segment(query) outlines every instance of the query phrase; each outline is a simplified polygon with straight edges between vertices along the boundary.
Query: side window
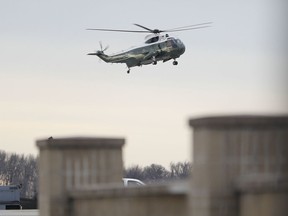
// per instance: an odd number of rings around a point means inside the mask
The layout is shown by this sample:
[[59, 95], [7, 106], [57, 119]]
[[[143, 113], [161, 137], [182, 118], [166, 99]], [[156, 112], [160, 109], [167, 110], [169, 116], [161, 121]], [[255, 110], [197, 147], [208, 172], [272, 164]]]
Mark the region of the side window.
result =
[[140, 186], [140, 184], [138, 182], [134, 181], [128, 181], [127, 184], [129, 186]]
[[159, 36], [152, 38], [152, 42], [157, 42], [159, 40]]
[[157, 37], [153, 37], [146, 41], [145, 43], [148, 44], [156, 42], [159, 40], [159, 36], [155, 36]]

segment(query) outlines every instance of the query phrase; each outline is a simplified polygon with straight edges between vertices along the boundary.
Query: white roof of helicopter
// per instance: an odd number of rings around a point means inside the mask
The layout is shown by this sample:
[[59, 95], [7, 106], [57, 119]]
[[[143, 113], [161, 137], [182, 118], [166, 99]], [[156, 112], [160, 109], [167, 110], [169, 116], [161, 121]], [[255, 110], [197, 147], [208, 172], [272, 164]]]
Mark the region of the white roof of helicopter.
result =
[[150, 42], [149, 42], [152, 38], [156, 38], [158, 39], [153, 42], [160, 41], [164, 40], [170, 36], [167, 34], [149, 34], [147, 35], [146, 35], [144, 39], [146, 44], [153, 43], [152, 41]]

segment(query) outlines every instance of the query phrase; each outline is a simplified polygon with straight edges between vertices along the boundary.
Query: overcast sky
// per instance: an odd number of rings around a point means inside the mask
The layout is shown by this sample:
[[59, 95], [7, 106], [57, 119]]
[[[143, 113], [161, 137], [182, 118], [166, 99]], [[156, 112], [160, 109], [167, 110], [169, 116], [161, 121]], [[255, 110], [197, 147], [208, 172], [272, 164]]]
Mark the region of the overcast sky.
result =
[[[155, 163], [167, 166], [172, 162], [191, 160], [191, 131], [188, 126], [188, 118], [216, 115], [239, 114], [287, 114], [287, 68], [285, 62], [287, 58], [287, 31], [286, 0], [212, 0], [144, 1], [126, 0], [122, 1], [62, 0], [37, 1], [33, 0], [5, 0], [0, 2], [0, 139], [0, 149], [5, 151], [36, 155], [38, 151], [35, 146], [35, 140], [49, 137], [86, 136], [125, 137], [124, 158], [126, 167], [136, 164], [144, 166]], [[85, 55], [99, 49], [99, 41], [110, 46], [106, 54], [117, 52], [142, 43], [145, 35], [137, 34], [87, 31], [86, 28], [108, 28], [140, 30], [133, 22], [152, 28], [167, 29], [204, 22], [214, 22], [211, 28], [180, 32], [174, 35], [182, 40], [186, 47], [186, 52], [178, 60], [179, 64], [174, 66], [169, 62], [140, 67], [132, 68], [130, 75], [126, 74], [127, 69], [125, 64], [108, 64], [98, 61], [96, 56]]]

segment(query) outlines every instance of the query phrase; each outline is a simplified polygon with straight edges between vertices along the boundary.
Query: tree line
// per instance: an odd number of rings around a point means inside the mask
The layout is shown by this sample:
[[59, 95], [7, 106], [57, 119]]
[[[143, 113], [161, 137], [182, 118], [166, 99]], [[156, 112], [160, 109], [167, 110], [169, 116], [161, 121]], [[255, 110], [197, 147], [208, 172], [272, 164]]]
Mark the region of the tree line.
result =
[[189, 177], [191, 175], [192, 171], [192, 164], [189, 162], [176, 162], [178, 163], [171, 162], [168, 170], [164, 166], [156, 164], [152, 164], [148, 166], [142, 167], [138, 165], [136, 165], [129, 167], [124, 170], [124, 176], [127, 178], [135, 178], [143, 181], [146, 183], [152, 183], [165, 182], [169, 181], [185, 179]]
[[34, 198], [37, 196], [38, 186], [38, 176], [37, 157], [30, 155], [26, 156], [22, 154], [8, 153], [0, 150], [0, 185], [21, 185], [21, 190], [20, 195], [21, 197]]
[[[29, 198], [36, 199], [38, 191], [38, 183], [39, 175], [37, 163], [38, 157], [31, 155], [26, 156], [22, 154], [8, 153], [0, 150], [0, 185], [22, 185], [21, 193], [21, 197], [25, 198]], [[192, 171], [192, 164], [189, 162], [180, 162], [176, 163], [170, 163], [169, 169], [166, 169], [164, 166], [156, 164], [152, 164], [148, 166], [142, 167], [138, 165], [134, 165], [124, 169], [124, 177], [129, 178], [135, 178], [141, 180], [146, 183], [152, 183], [163, 182], [182, 179], [189, 177]]]

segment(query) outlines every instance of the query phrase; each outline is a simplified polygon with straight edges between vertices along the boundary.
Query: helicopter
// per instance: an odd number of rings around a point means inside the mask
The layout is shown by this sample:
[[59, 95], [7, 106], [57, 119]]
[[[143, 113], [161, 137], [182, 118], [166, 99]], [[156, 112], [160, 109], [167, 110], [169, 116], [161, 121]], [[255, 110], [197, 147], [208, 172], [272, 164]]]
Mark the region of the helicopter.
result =
[[210, 27], [211, 22], [205, 22], [207, 23], [202, 23], [164, 30], [156, 29], [151, 29], [139, 24], [133, 24], [145, 30], [130, 30], [116, 29], [94, 28], [90, 28], [86, 30], [102, 31], [115, 32], [138, 33], [149, 33], [145, 38], [144, 43], [140, 45], [115, 54], [109, 55], [103, 53], [108, 49], [107, 45], [104, 49], [100, 41], [100, 50], [92, 53], [88, 53], [88, 55], [93, 55], [97, 56], [104, 61], [108, 63], [125, 63], [128, 68], [127, 72], [129, 75], [131, 66], [132, 67], [152, 64], [156, 65], [158, 61], [163, 61], [163, 63], [173, 59], [173, 65], [178, 65], [178, 61], [176, 59], [180, 57], [185, 51], [185, 46], [183, 42], [178, 38], [170, 36], [167, 32], [176, 32], [180, 31], [193, 30], [197, 29]]

